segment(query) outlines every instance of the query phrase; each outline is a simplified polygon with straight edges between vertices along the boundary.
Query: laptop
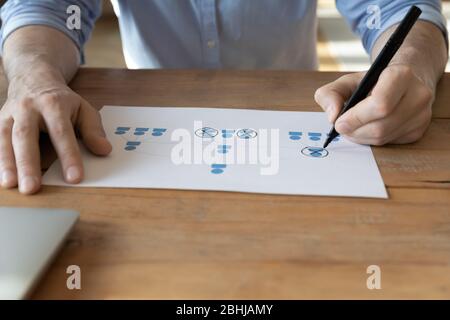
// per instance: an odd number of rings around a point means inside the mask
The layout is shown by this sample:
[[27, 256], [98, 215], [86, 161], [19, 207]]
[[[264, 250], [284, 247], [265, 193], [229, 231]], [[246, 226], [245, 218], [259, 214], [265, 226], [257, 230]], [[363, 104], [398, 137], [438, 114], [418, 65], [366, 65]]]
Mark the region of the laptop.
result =
[[21, 299], [27, 298], [48, 266], [74, 225], [78, 218], [79, 214], [73, 211], [54, 209], [20, 208], [14, 208], [0, 207], [0, 300]]

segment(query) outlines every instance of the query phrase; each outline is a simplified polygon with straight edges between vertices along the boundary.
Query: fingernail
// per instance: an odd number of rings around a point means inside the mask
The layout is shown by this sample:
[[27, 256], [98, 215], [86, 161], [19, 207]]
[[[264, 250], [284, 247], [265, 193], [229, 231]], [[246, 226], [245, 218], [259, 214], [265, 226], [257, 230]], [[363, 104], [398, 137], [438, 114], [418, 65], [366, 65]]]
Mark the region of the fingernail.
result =
[[26, 176], [22, 178], [19, 185], [19, 191], [22, 193], [30, 193], [34, 191], [37, 187], [38, 183], [38, 179], [34, 177], [30, 176]]
[[1, 180], [1, 186], [4, 187], [9, 188], [7, 187], [12, 187], [15, 177], [14, 173], [10, 170], [6, 170], [2, 173]]
[[81, 172], [79, 168], [75, 166], [72, 166], [68, 168], [66, 172], [66, 180], [69, 182], [74, 182], [78, 181], [81, 177]]
[[351, 128], [348, 123], [344, 121], [341, 121], [336, 124], [336, 130], [340, 133], [346, 134], [351, 132]]

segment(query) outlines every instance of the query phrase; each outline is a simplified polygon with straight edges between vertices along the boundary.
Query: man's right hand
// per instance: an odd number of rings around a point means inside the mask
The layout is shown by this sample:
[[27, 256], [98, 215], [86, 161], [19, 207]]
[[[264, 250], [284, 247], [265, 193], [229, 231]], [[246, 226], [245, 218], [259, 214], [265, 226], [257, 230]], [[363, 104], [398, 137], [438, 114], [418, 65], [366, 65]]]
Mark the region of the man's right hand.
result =
[[85, 100], [69, 88], [65, 83], [33, 81], [29, 79], [12, 79], [9, 85], [8, 98], [0, 112], [0, 182], [2, 187], [11, 188], [18, 185], [20, 192], [26, 194], [36, 193], [39, 189], [41, 182], [40, 154], [39, 145], [39, 132], [44, 131], [48, 133], [61, 163], [65, 181], [69, 183], [79, 183], [83, 177], [83, 167], [74, 128], [76, 129], [86, 147], [96, 155], [106, 155], [110, 153], [112, 148], [105, 136], [99, 113]]

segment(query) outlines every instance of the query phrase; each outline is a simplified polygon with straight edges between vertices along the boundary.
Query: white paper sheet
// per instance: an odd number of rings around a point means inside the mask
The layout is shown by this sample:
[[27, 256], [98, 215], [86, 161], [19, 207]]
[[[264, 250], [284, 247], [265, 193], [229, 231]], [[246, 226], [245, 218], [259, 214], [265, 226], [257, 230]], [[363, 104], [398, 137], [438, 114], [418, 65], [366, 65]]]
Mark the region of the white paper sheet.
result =
[[[321, 149], [330, 127], [323, 113], [200, 108], [177, 108], [105, 106], [101, 111], [104, 127], [113, 146], [113, 152], [106, 158], [93, 156], [82, 147], [85, 175], [83, 182], [74, 186], [83, 187], [157, 188], [229, 191], [280, 194], [387, 198], [386, 190], [370, 147], [354, 144], [340, 137], [325, 150]], [[68, 185], [63, 180], [59, 161], [55, 161], [43, 177], [44, 185]]]

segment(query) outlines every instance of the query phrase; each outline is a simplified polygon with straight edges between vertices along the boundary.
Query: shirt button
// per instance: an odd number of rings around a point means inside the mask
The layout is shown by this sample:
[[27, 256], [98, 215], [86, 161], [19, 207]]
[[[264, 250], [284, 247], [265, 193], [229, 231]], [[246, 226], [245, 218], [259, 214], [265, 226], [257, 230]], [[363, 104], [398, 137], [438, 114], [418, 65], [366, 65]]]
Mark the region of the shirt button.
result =
[[215, 47], [216, 43], [214, 40], [209, 40], [207, 43], [208, 48], [210, 48], [210, 49]]

